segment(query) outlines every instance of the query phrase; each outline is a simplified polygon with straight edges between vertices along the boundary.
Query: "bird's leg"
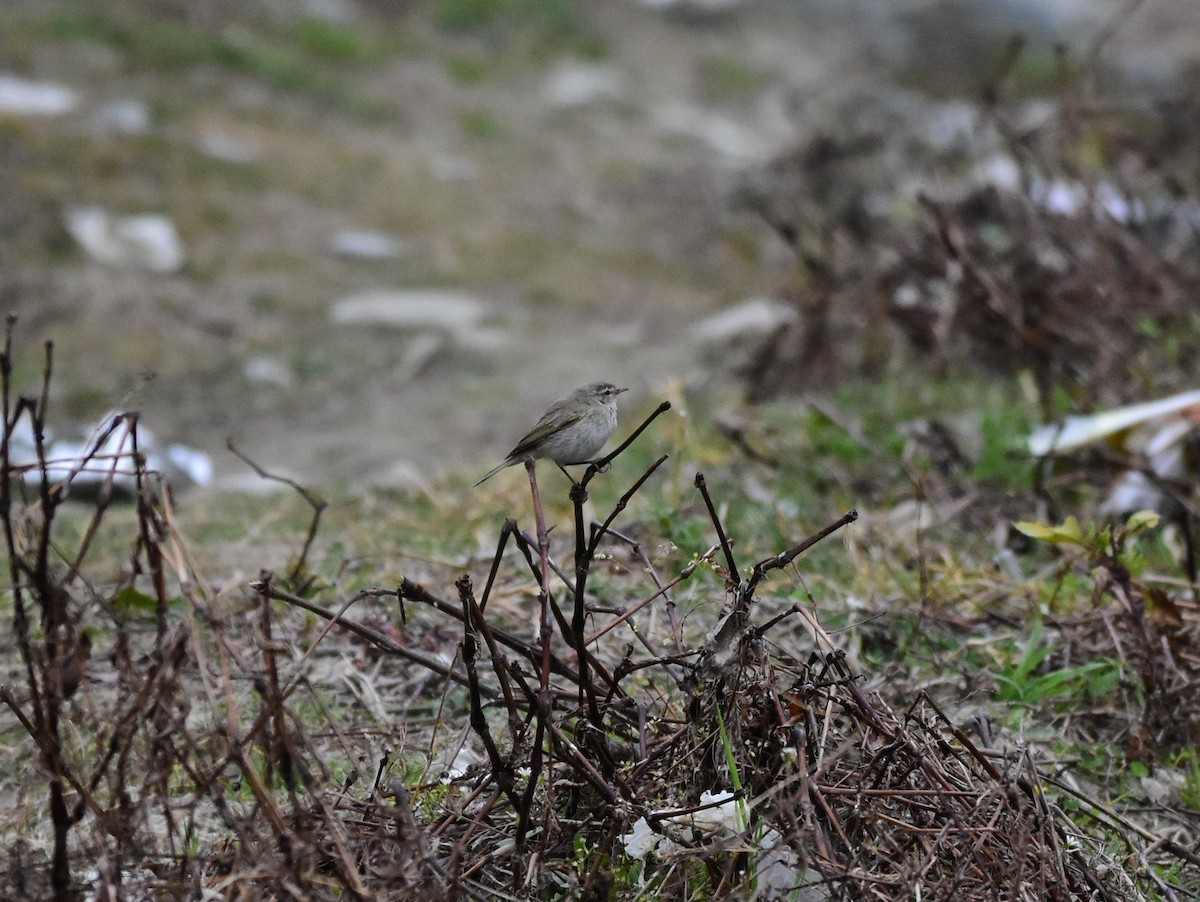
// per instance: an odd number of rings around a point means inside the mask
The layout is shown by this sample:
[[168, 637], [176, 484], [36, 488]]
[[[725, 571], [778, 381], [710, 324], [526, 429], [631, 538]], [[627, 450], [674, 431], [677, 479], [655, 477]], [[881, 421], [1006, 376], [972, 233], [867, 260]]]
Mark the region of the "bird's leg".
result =
[[568, 479], [571, 483], [573, 487], [577, 486], [579, 484], [575, 480], [562, 464], [556, 462], [556, 464], [563, 473]]

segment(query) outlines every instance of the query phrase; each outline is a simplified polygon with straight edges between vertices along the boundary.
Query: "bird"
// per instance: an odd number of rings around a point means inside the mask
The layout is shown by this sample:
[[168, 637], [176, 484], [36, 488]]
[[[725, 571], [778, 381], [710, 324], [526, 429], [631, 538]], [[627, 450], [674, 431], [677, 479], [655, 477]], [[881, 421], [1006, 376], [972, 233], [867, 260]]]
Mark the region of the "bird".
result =
[[560, 466], [590, 462], [610, 438], [617, 425], [616, 397], [627, 390], [606, 382], [593, 382], [574, 391], [571, 395], [554, 403], [500, 464], [483, 476], [475, 485], [480, 485], [501, 470], [529, 458], [550, 460]]

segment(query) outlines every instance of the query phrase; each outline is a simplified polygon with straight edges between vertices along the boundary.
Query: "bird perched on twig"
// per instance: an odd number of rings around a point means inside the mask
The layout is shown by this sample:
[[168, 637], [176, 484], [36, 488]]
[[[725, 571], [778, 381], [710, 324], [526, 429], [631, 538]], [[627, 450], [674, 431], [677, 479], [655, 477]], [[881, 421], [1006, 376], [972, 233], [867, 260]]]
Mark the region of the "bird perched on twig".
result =
[[627, 390], [605, 382], [595, 382], [578, 389], [569, 396], [553, 404], [501, 463], [481, 478], [475, 485], [479, 485], [501, 470], [530, 458], [550, 460], [560, 466], [590, 462], [609, 439], [617, 425], [616, 396]]

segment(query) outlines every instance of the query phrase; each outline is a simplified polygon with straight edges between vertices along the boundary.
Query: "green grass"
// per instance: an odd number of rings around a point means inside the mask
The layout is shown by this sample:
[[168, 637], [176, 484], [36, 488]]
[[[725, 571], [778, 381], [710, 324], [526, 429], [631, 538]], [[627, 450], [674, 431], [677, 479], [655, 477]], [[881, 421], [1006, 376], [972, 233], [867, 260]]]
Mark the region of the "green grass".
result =
[[163, 18], [138, 17], [97, 8], [58, 11], [45, 18], [21, 22], [21, 33], [31, 37], [86, 44], [97, 44], [116, 52], [127, 68], [173, 73], [207, 65], [248, 75], [283, 90], [305, 93], [322, 99], [344, 101], [355, 100], [339, 70], [350, 65], [358, 66], [385, 62], [394, 52], [386, 34], [350, 28], [311, 18], [300, 18], [288, 25], [272, 30], [243, 25], [221, 29], [207, 29], [191, 23]]
[[446, 67], [453, 78], [461, 84], [468, 85], [476, 84], [484, 81], [491, 69], [488, 61], [476, 55], [461, 53], [453, 53], [446, 58]]
[[459, 115], [459, 120], [463, 131], [470, 137], [479, 141], [490, 141], [498, 139], [504, 136], [506, 131], [501, 121], [493, 114], [486, 110], [477, 109], [465, 111]]
[[441, 28], [454, 31], [470, 31], [493, 27], [517, 28], [522, 27], [534, 29], [547, 38], [569, 38], [579, 34], [584, 26], [578, 5], [567, 0], [433, 0], [434, 19]]
[[982, 451], [975, 463], [972, 473], [973, 478], [980, 481], [998, 483], [1015, 490], [1022, 490], [1031, 487], [1034, 474], [1034, 465], [1014, 443], [1014, 438], [1028, 434], [1032, 425], [1029, 411], [1015, 406], [1008, 406], [995, 409], [985, 409], [979, 412], [980, 433], [983, 440]]
[[588, 6], [569, 0], [432, 0], [432, 13], [435, 24], [449, 33], [487, 36], [498, 61], [533, 63], [544, 63], [564, 53], [595, 61], [608, 55], [607, 42], [592, 26], [584, 12]]
[[317, 18], [304, 17], [291, 24], [290, 36], [298, 46], [314, 58], [334, 63], [375, 63], [384, 61], [392, 54], [383, 35], [376, 31], [358, 29]]
[[1183, 751], [1174, 763], [1182, 771], [1184, 778], [1184, 784], [1180, 792], [1180, 800], [1184, 806], [1194, 812], [1200, 812], [1200, 750], [1194, 746]]
[[[1071, 666], [1056, 665], [1058, 646], [1036, 616], [1040, 585], [1017, 591], [1004, 602], [1010, 612], [1022, 606], [1032, 629], [986, 627], [981, 617], [968, 630], [927, 616], [931, 610], [969, 618], [974, 595], [996, 580], [988, 562], [960, 537], [950, 537], [929, 565], [935, 574], [929, 599], [920, 600], [911, 547], [878, 545], [853, 562], [837, 537], [814, 548], [788, 572], [774, 574], [762, 584], [754, 617], [762, 619], [794, 602], [815, 608], [826, 629], [834, 629], [873, 684], [864, 691], [908, 694], [923, 686], [957, 699], [960, 693], [976, 694], [975, 706], [986, 703], [996, 734], [1046, 744], [1063, 764], [1102, 780], [1108, 795], [1138, 799], [1139, 779], [1167, 766], [1183, 776], [1179, 799], [1187, 806], [1200, 804], [1200, 768], [1194, 748], [1161, 765], [1129, 760], [1121, 748], [1056, 736], [1057, 723], [1121, 693], [1124, 665], [1106, 657]], [[759, 559], [840, 513], [842, 499], [812, 494], [781, 473], [739, 460], [722, 437], [704, 425], [709, 411], [693, 410], [688, 417], [665, 415], [613, 469], [592, 482], [593, 507], [601, 516], [649, 462], [668, 450], [698, 464], [676, 467], [674, 459], [649, 481], [616, 526], [635, 530], [664, 578], [670, 579], [718, 540], [690, 479], [697, 466], [704, 470], [744, 574]], [[333, 494], [308, 566], [320, 598], [345, 597], [362, 588], [392, 585], [409, 574], [449, 597], [453, 575], [468, 571], [481, 587], [491, 549], [505, 516], [528, 517], [526, 492], [470, 491], [457, 475], [429, 492]], [[247, 574], [264, 567], [284, 573], [299, 547], [311, 512], [293, 494], [268, 497], [184, 496], [177, 512], [195, 554], [214, 557], [221, 577], [238, 563]], [[877, 479], [880, 498], [891, 496], [899, 446], [885, 410], [857, 409], [856, 438], [848, 441], [847, 425], [797, 402], [778, 402], [766, 413], [763, 427], [783, 446], [803, 449], [790, 472], [823, 473], [828, 481]], [[690, 636], [710, 626], [724, 597], [721, 555], [676, 590], [677, 608]], [[1125, 525], [1121, 560], [1140, 574], [1150, 559], [1162, 566], [1161, 537], [1146, 521]], [[598, 566], [590, 583], [596, 603], [622, 605], [642, 591], [639, 573]], [[1086, 551], [1103, 551], [1104, 531], [1088, 525], [1045, 527], [1086, 564]], [[551, 471], [544, 481], [558, 555], [566, 548], [565, 482]], [[412, 795], [417, 812], [437, 813], [447, 791], [432, 773]], [[1040, 582], [1089, 598], [1087, 573], [1067, 565], [1064, 576], [1052, 573]], [[113, 601], [140, 619], [150, 615], [152, 600], [135, 590]], [[332, 693], [328, 706], [340, 718], [362, 721], [364, 716], [344, 694]], [[805, 639], [779, 630], [768, 637], [776, 647], [802, 657]], [[406, 628], [414, 637], [435, 622], [427, 610], [412, 606]], [[344, 779], [356, 764], [335, 754], [328, 763], [336, 783]], [[750, 476], [772, 488], [774, 502], [747, 497]], [[374, 616], [399, 623], [394, 610], [382, 604], [369, 614], [363, 605], [354, 615], [368, 622]], [[392, 763], [412, 785], [420, 770], [400, 752]], [[77, 543], [85, 523], [68, 519], [61, 540], [65, 547]], [[636, 880], [637, 869], [631, 861], [613, 862], [619, 880]], [[299, 699], [297, 711], [316, 723], [324, 716], [313, 703]], [[849, 596], [871, 598], [871, 616], [844, 604]], [[902, 392], [878, 392], [875, 400], [905, 406]], [[503, 577], [521, 569], [519, 557], [510, 547]], [[298, 633], [302, 644], [312, 640], [322, 623], [314, 621]], [[592, 850], [578, 842], [573, 859], [581, 868]], [[103, 549], [118, 562], [128, 558], [127, 546]], [[872, 596], [872, 585], [887, 585], [891, 602]], [[130, 526], [130, 510], [117, 510], [114, 525]], [[247, 799], [246, 786], [230, 785], [231, 797]], [[729, 736], [720, 732], [726, 760], [732, 762]], [[861, 397], [859, 388], [847, 388], [845, 397]]]
[[1051, 669], [1044, 666], [1055, 650], [1053, 643], [1044, 640], [1043, 626], [1040, 621], [1035, 621], [1032, 631], [1022, 647], [1017, 641], [1010, 646], [1011, 661], [995, 676], [998, 687], [994, 695], [995, 700], [1009, 705], [1009, 722], [1018, 723], [1034, 710], [1052, 705], [1059, 710], [1072, 708], [1094, 699], [1109, 697], [1114, 693], [1121, 680], [1123, 669], [1121, 662], [1112, 659], [1096, 660], [1074, 667]]
[[737, 57], [709, 56], [699, 60], [697, 64], [697, 77], [701, 96], [713, 103], [744, 101], [766, 88], [772, 80], [770, 75], [747, 64]]

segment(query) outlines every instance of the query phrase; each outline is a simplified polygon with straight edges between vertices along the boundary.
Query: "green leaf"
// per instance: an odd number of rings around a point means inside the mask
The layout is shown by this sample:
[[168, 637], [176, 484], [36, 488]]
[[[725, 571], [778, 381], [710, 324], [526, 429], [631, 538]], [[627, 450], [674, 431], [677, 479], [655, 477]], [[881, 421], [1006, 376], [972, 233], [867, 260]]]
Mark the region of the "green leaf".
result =
[[1052, 544], [1071, 544], [1085, 546], [1085, 539], [1081, 528], [1075, 516], [1068, 516], [1061, 525], [1052, 525], [1029, 521], [1023, 521], [1012, 524], [1018, 531], [1034, 539]]
[[1160, 515], [1156, 512], [1149, 510], [1144, 510], [1135, 513], [1130, 516], [1126, 523], [1125, 528], [1128, 534], [1132, 535], [1147, 529], [1152, 529], [1156, 527], [1160, 521]]

